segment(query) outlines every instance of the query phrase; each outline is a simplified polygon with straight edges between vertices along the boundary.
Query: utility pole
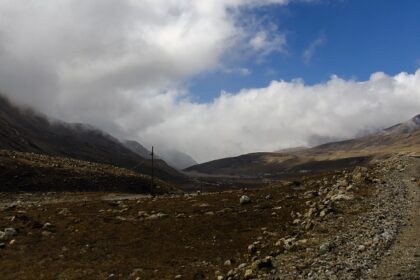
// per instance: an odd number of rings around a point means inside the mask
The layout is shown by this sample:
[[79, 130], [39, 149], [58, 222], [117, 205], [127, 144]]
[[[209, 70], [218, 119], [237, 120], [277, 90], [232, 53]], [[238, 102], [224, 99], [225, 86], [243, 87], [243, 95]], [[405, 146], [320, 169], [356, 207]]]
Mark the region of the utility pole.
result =
[[152, 166], [151, 177], [151, 193], [153, 196], [153, 192], [154, 178], [154, 148], [152, 145], [152, 150], [150, 155], [151, 155]]

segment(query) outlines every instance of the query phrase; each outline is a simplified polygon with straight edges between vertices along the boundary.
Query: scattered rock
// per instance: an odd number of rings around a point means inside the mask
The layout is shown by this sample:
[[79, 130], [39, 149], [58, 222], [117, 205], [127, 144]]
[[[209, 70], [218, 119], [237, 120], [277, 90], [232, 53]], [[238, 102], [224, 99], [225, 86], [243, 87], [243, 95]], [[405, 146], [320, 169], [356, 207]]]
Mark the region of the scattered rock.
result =
[[54, 228], [54, 226], [50, 223], [48, 222], [44, 224], [42, 228], [43, 229], [49, 231], [53, 230]]
[[168, 215], [164, 213], [156, 213], [158, 214], [153, 214], [149, 216], [148, 216], [144, 219], [149, 220], [156, 220], [162, 218], [168, 217]]
[[4, 229], [4, 233], [3, 237], [4, 239], [8, 239], [9, 238], [17, 235], [17, 230], [14, 228], [6, 228]]
[[322, 255], [326, 254], [327, 253], [331, 250], [331, 245], [329, 243], [326, 243], [322, 244], [319, 248], [319, 254]]
[[248, 279], [252, 278], [253, 274], [253, 273], [252, 269], [246, 269], [244, 274], [244, 278], [247, 279]]
[[240, 198], [240, 204], [242, 205], [250, 203], [251, 201], [250, 197], [246, 196], [247, 195], [242, 195]]
[[247, 247], [249, 248], [247, 248], [249, 253], [252, 254], [256, 253], [257, 249], [255, 245], [253, 244], [252, 244]]
[[137, 216], [140, 217], [147, 217], [148, 215], [149, 214], [145, 211], [138, 211], [138, 212]]
[[330, 200], [334, 202], [334, 201], [347, 200], [351, 200], [354, 198], [350, 196], [345, 194], [338, 194], [333, 196], [332, 196]]
[[269, 269], [273, 268], [273, 265], [271, 257], [267, 257], [261, 260], [256, 260], [252, 263], [251, 268], [255, 271], [263, 269]]
[[247, 264], [245, 263], [241, 263], [237, 268], [240, 270], [246, 267]]
[[68, 208], [64, 208], [57, 214], [66, 216], [70, 214], [70, 212]]
[[357, 249], [358, 252], [362, 252], [365, 251], [366, 248], [365, 245], [359, 245]]

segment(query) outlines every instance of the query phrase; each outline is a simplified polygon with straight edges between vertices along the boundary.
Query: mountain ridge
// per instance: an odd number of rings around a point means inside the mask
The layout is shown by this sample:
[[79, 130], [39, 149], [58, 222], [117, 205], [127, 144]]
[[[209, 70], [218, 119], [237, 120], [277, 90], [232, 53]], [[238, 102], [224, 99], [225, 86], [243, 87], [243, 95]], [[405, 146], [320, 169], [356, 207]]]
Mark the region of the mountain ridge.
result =
[[[67, 123], [62, 121], [49, 119], [48, 117], [29, 108], [23, 108], [14, 104], [4, 97], [0, 95], [0, 149], [11, 150], [15, 150], [21, 152], [30, 152], [55, 156], [60, 156], [93, 162], [112, 165], [129, 169], [133, 169], [138, 172], [143, 174], [150, 175], [152, 167], [150, 161], [133, 152], [121, 143], [118, 139], [107, 133], [89, 125], [77, 123]], [[186, 181], [186, 177], [168, 165], [162, 160], [155, 160], [155, 175], [161, 179], [176, 182]]]
[[184, 170], [193, 174], [206, 174], [226, 176], [241, 176], [245, 175], [262, 176], [267, 175], [303, 172], [326, 169], [334, 164], [340, 166], [359, 164], [377, 156], [381, 156], [400, 151], [413, 151], [420, 152], [420, 115], [417, 115], [407, 121], [395, 125], [376, 133], [357, 138], [327, 143], [310, 148], [302, 149], [288, 149], [278, 152], [253, 153], [232, 157], [215, 160], [190, 167]]

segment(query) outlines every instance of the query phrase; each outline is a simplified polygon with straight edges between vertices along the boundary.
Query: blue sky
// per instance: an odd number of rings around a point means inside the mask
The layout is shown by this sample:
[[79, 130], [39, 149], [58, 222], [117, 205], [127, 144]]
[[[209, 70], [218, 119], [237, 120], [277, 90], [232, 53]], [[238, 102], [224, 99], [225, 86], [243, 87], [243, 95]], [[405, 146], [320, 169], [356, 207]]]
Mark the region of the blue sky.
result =
[[[189, 81], [189, 89], [198, 102], [208, 102], [219, 96], [221, 91], [234, 93], [243, 88], [252, 88], [265, 87], [273, 80], [289, 80], [297, 78], [301, 78], [309, 85], [327, 81], [334, 74], [346, 79], [367, 80], [373, 72], [384, 72], [390, 75], [394, 75], [401, 72], [414, 72], [420, 65], [420, 1], [411, 0], [403, 1], [377, 0], [349, 0], [345, 1], [322, 0], [310, 3], [303, 2], [290, 4], [286, 6], [277, 5], [267, 6], [249, 11], [251, 17], [264, 18], [265, 24], [275, 24], [278, 28], [278, 32], [285, 34], [287, 43], [283, 52], [272, 53], [262, 61], [254, 57], [249, 58], [235, 59], [231, 66], [249, 69], [249, 75], [242, 75], [238, 73], [226, 73], [222, 71], [214, 71], [203, 73]], [[312, 44], [312, 54], [304, 58], [305, 50], [310, 49]]]

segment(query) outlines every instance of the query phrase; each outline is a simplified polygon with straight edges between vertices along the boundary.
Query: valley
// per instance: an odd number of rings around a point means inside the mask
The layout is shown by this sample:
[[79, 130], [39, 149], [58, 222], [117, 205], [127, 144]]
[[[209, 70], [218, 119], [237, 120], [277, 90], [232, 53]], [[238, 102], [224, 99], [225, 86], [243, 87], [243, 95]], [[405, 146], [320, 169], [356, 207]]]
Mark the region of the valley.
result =
[[[149, 151], [136, 141], [121, 141], [108, 134], [85, 125], [75, 125], [51, 121], [31, 111], [24, 111], [3, 100], [0, 121], [1, 130], [0, 141], [0, 261], [1, 279], [134, 279], [212, 279], [223, 280], [246, 279], [388, 279], [417, 279], [420, 270], [418, 242], [410, 243], [418, 238], [418, 208], [420, 189], [420, 122], [418, 116], [382, 131], [354, 139], [330, 143], [310, 148], [289, 149], [277, 152], [254, 153], [193, 165], [181, 171], [160, 159], [151, 160]], [[193, 158], [181, 153], [174, 153], [180, 156], [178, 163], [186, 166], [193, 162]]]
[[[408, 154], [401, 154], [382, 160], [375, 160], [365, 167], [359, 167], [303, 178], [296, 184], [278, 183], [255, 189], [246, 189], [199, 194], [195, 193], [169, 194], [153, 197], [147, 195], [127, 197], [105, 193], [2, 193], [2, 209], [0, 219], [1, 228], [5, 228], [1, 243], [0, 266], [3, 279], [367, 279], [383, 273], [381, 261], [393, 257], [393, 245], [407, 224], [420, 217], [410, 215], [419, 201], [420, 183], [418, 175], [420, 159]], [[419, 262], [417, 258], [420, 248], [415, 247], [405, 261], [409, 261], [412, 269], [407, 272], [404, 263], [399, 266], [404, 272], [390, 271], [396, 275], [417, 275]]]

